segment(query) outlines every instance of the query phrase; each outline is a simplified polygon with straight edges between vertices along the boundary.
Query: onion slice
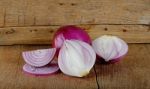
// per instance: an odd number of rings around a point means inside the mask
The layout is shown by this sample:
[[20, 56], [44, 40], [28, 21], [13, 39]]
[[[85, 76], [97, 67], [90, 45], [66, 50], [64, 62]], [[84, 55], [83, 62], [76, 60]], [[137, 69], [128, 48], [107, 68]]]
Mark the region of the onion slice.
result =
[[58, 64], [54, 63], [51, 63], [51, 64], [41, 67], [35, 67], [28, 64], [26, 64], [23, 66], [23, 70], [25, 73], [33, 75], [38, 76], [50, 75], [56, 73], [59, 69]]
[[56, 50], [56, 48], [52, 48], [50, 49], [42, 49], [31, 51], [27, 51], [22, 53], [24, 59], [26, 63], [30, 65], [35, 67], [39, 67], [44, 66], [51, 62], [55, 54]]

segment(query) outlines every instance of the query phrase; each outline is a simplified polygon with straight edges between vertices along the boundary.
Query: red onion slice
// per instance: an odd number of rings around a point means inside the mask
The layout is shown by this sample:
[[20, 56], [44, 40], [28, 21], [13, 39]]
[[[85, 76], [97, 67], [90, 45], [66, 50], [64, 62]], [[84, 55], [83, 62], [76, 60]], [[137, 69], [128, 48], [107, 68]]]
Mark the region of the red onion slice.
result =
[[59, 69], [58, 64], [54, 63], [52, 64], [41, 67], [35, 67], [28, 64], [26, 64], [23, 66], [23, 70], [25, 73], [37, 76], [50, 75], [56, 73]]
[[31, 51], [27, 51], [22, 53], [24, 59], [26, 63], [33, 66], [38, 67], [44, 66], [51, 62], [55, 54], [56, 50], [56, 48], [53, 48], [49, 49], [43, 49]]

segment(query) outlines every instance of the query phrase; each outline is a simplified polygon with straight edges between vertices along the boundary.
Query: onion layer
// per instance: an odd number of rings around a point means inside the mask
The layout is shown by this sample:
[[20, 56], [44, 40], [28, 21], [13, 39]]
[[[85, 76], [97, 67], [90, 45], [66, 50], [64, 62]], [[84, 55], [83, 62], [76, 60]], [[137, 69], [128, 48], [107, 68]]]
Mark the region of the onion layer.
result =
[[32, 66], [39, 67], [44, 66], [51, 62], [55, 54], [56, 50], [55, 48], [50, 48], [52, 49], [43, 49], [31, 51], [27, 51], [22, 53], [24, 59], [26, 63]]
[[37, 76], [50, 75], [56, 73], [59, 69], [58, 65], [55, 63], [41, 67], [34, 67], [28, 64], [26, 64], [23, 66], [23, 70], [25, 73]]

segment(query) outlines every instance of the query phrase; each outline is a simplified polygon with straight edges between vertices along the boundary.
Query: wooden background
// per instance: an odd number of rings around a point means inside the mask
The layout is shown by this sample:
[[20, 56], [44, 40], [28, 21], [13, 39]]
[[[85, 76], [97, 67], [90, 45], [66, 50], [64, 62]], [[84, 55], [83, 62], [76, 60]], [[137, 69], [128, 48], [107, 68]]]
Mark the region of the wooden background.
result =
[[65, 25], [71, 24], [80, 26], [83, 28], [85, 28], [92, 38], [93, 39], [100, 36], [100, 35], [107, 34], [117, 35], [125, 40], [130, 43], [150, 43], [150, 0], [43, 0], [0, 0], [0, 45], [24, 44], [50, 44], [52, 37], [54, 33], [60, 26]]
[[[0, 64], [0, 89], [150, 89], [150, 44], [144, 44], [146, 43], [150, 43], [150, 0], [0, 0]], [[120, 62], [115, 64], [105, 65], [98, 62], [96, 64], [89, 75], [87, 77], [81, 78], [70, 77], [65, 75], [61, 73], [47, 77], [34, 77], [26, 75], [22, 72], [22, 67], [25, 63], [22, 58], [21, 53], [26, 50], [30, 50], [44, 48], [49, 48], [52, 40], [53, 35], [58, 28], [64, 25], [76, 25], [81, 27], [85, 29], [93, 39], [102, 35], [107, 34], [117, 35], [129, 43], [134, 43], [129, 45], [129, 52], [125, 58]], [[136, 43], [143, 43], [141, 44], [134, 44]], [[31, 45], [25, 45], [29, 43]]]

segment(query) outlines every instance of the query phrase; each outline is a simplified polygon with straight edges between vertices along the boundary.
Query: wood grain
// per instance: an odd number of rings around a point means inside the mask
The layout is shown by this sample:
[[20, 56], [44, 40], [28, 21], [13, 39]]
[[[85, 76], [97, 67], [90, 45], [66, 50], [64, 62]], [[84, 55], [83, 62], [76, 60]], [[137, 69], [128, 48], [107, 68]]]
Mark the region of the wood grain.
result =
[[100, 89], [150, 89], [150, 64], [149, 66], [150, 60], [150, 44], [130, 44], [129, 47], [129, 51], [128, 55], [124, 58], [125, 59], [119, 62], [120, 63], [106, 65], [98, 63], [96, 65], [96, 72], [98, 77], [98, 81], [99, 83]]
[[[0, 45], [5, 45], [22, 44], [51, 44], [53, 37], [54, 34], [59, 27], [59, 26], [31, 26], [29, 27], [10, 27], [0, 28]], [[94, 39], [100, 36], [105, 35], [115, 35], [122, 38], [123, 39], [127, 42], [130, 43], [150, 43], [150, 30], [149, 26], [143, 25], [108, 25], [79, 25], [88, 32], [92, 39]]]
[[36, 77], [24, 74], [22, 71], [22, 67], [25, 63], [23, 60], [21, 55], [22, 51], [29, 50], [39, 49], [44, 48], [49, 48], [49, 46], [21, 46], [17, 45], [19, 46], [0, 46], [0, 69], [1, 73], [0, 74], [0, 89], [97, 89], [97, 86], [95, 74], [94, 70], [92, 70], [90, 74], [87, 77], [81, 78], [70, 77], [65, 75], [61, 73], [60, 72], [54, 75], [49, 76], [45, 77]]
[[19, 56], [19, 52], [20, 48], [18, 47], [10, 47], [12, 46], [2, 47], [1, 45], [0, 50], [0, 89], [9, 89], [13, 88], [16, 89], [17, 82], [15, 81], [17, 81], [18, 69], [19, 68], [18, 65], [19, 61], [17, 60], [20, 60]]
[[11, 26], [31, 26], [36, 25], [34, 26], [41, 25], [54, 25], [75, 24], [149, 24], [150, 22], [150, 1], [148, 0], [68, 0], [70, 1], [62, 0], [12, 0], [0, 0], [0, 10], [5, 8], [5, 15], [4, 13], [0, 13], [0, 26]]

